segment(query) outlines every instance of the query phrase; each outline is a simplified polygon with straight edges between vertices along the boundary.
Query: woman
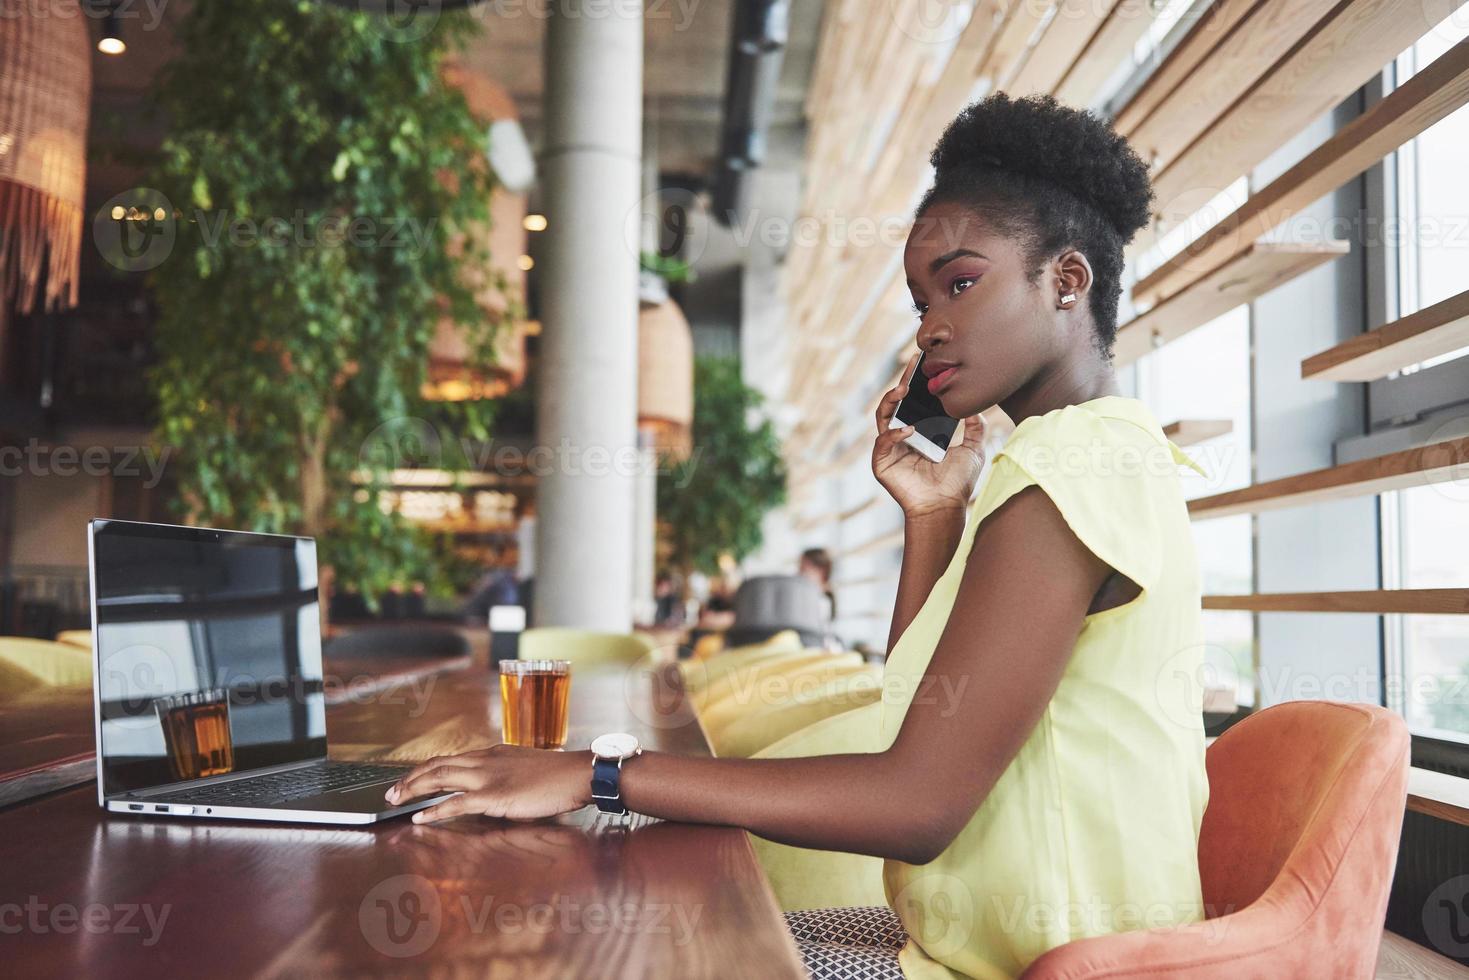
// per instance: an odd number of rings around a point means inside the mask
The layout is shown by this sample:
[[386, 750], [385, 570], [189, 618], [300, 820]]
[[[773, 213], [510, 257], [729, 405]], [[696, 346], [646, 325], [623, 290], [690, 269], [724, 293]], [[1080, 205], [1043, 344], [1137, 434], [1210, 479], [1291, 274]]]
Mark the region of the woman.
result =
[[[1203, 918], [1195, 845], [1207, 794], [1200, 707], [1188, 689], [1200, 666], [1199, 583], [1177, 468], [1183, 458], [1140, 402], [1119, 395], [1111, 363], [1124, 245], [1147, 222], [1152, 194], [1145, 164], [1106, 123], [1042, 96], [1012, 101], [1001, 92], [969, 107], [949, 126], [933, 153], [934, 185], [921, 202], [903, 257], [928, 383], [951, 415], [965, 419], [963, 440], [936, 466], [911, 450], [887, 424], [906, 386], [887, 392], [877, 411], [873, 471], [905, 513], [905, 543], [885, 677], [881, 752], [792, 759], [706, 759], [645, 753], [624, 763], [620, 795], [631, 810], [664, 818], [735, 825], [777, 842], [880, 856], [890, 909], [793, 914], [789, 920], [815, 974], [858, 963], [870, 975], [1013, 977], [1045, 949], [1086, 936]], [[393, 801], [444, 790], [464, 793], [414, 818], [427, 822], [469, 812], [532, 819], [587, 805], [589, 756], [499, 748], [421, 765], [389, 794]], [[982, 411], [998, 404], [1017, 424], [971, 503], [981, 467]]]

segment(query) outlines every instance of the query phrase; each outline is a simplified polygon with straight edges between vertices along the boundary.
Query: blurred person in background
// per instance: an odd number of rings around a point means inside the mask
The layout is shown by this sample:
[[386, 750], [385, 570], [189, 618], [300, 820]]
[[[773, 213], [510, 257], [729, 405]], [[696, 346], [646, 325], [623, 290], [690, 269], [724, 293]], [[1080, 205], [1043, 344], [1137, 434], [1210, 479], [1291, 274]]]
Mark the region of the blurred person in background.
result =
[[833, 561], [826, 548], [816, 547], [805, 550], [799, 558], [798, 574], [810, 579], [820, 587], [828, 603], [828, 623], [836, 620], [835, 595], [830, 583], [833, 570]]

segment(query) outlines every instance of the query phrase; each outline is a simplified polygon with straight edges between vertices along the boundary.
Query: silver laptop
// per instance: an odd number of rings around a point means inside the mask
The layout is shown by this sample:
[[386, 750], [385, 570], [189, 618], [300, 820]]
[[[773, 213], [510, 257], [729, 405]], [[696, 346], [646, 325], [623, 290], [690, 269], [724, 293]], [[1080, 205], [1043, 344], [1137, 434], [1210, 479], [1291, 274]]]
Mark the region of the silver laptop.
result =
[[383, 794], [409, 767], [329, 761], [315, 541], [307, 538], [98, 519], [89, 523], [89, 541], [99, 804], [110, 811], [153, 815], [338, 824], [366, 824], [427, 807], [447, 795], [389, 807]]

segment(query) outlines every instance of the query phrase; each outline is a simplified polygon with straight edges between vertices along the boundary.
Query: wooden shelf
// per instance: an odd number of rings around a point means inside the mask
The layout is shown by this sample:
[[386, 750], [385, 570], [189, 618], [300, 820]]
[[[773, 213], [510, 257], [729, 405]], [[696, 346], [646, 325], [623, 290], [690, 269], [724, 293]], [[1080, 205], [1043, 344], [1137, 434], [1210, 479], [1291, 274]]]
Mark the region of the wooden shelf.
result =
[[1463, 825], [1469, 826], [1469, 780], [1435, 771], [1412, 767], [1409, 773], [1407, 801], [1407, 809]]
[[1469, 102], [1469, 39], [1454, 47], [1351, 122], [1268, 185], [1253, 193], [1243, 204], [1134, 286], [1130, 293], [1137, 304], [1154, 304], [1182, 290], [1202, 273], [1226, 261], [1243, 243], [1258, 240], [1316, 201], [1369, 169], [1389, 154]]
[[1116, 366], [1131, 363], [1157, 347], [1176, 339], [1241, 305], [1257, 298], [1300, 275], [1349, 252], [1351, 244], [1343, 239], [1317, 243], [1255, 242], [1222, 265], [1190, 284], [1187, 288], [1119, 327], [1114, 349]]
[[1266, 75], [1281, 58], [1328, 14], [1335, 5], [1331, 0], [1294, 0], [1289, 4], [1254, 3], [1249, 0], [1217, 0], [1117, 117], [1118, 129], [1139, 152], [1159, 169], [1167, 166]]
[[1469, 476], [1469, 436], [1445, 441], [1309, 472], [1189, 501], [1188, 508], [1193, 520], [1208, 519], [1246, 513], [1254, 513], [1431, 484]]
[[1208, 595], [1203, 597], [1203, 608], [1210, 610], [1239, 610], [1257, 612], [1302, 612], [1400, 614], [1469, 614], [1469, 589], [1444, 588], [1440, 589], [1414, 589], [1252, 594], [1248, 595]]
[[1361, 334], [1341, 344], [1311, 356], [1301, 363], [1302, 379], [1364, 382], [1374, 380], [1422, 361], [1469, 346], [1469, 290], [1400, 319]]
[[[1298, 134], [1344, 100], [1412, 44], [1428, 29], [1422, 17], [1408, 16], [1396, 0], [1347, 0], [1333, 8], [1328, 18], [1317, 23], [1241, 97], [1237, 99], [1152, 180], [1157, 201], [1164, 210], [1159, 221], [1176, 223], [1186, 218], [1187, 203], [1196, 208], [1260, 164], [1282, 145], [1283, 134]], [[1178, 214], [1166, 213], [1173, 204]], [[1288, 5], [1270, 5], [1288, 11]]]
[[1232, 421], [1225, 419], [1188, 419], [1175, 421], [1163, 427], [1164, 436], [1180, 447], [1194, 445], [1232, 432]]

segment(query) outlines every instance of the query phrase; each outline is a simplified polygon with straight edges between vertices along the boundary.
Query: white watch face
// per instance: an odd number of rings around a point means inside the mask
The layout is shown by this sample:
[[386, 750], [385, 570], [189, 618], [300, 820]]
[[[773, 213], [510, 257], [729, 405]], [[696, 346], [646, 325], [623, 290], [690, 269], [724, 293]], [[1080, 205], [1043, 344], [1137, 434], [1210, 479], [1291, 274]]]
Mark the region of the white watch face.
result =
[[591, 751], [599, 758], [610, 759], [626, 759], [638, 753], [640, 746], [639, 740], [633, 735], [626, 733], [608, 733], [600, 736], [593, 740], [590, 746]]

